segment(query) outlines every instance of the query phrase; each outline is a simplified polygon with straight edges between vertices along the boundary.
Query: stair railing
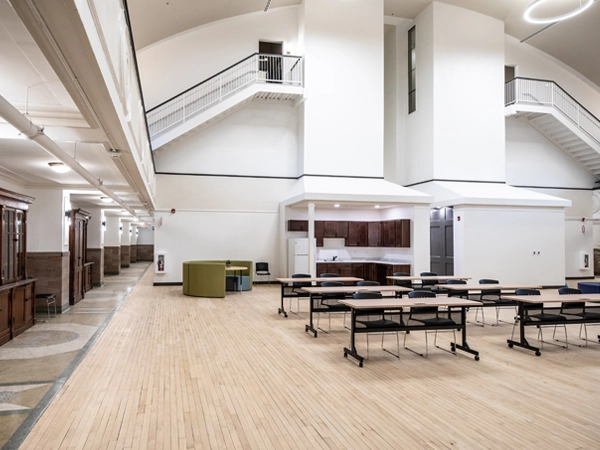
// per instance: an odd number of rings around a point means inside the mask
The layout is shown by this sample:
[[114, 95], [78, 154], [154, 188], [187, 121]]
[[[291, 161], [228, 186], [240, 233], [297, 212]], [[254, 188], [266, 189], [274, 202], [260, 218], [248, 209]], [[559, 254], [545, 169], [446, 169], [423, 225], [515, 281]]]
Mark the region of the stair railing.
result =
[[303, 77], [302, 56], [276, 55], [255, 53], [183, 92], [147, 111], [147, 121], [151, 138], [168, 129], [187, 120], [191, 116], [196, 114], [234, 94], [244, 88], [255, 83], [274, 83], [286, 85], [303, 86]]
[[524, 78], [519, 77], [505, 83], [505, 106], [518, 103], [523, 104], [529, 104], [549, 106], [553, 106], [563, 113], [569, 120], [593, 139], [600, 144], [600, 120], [591, 113], [576, 100], [557, 84], [553, 81], [547, 80]]

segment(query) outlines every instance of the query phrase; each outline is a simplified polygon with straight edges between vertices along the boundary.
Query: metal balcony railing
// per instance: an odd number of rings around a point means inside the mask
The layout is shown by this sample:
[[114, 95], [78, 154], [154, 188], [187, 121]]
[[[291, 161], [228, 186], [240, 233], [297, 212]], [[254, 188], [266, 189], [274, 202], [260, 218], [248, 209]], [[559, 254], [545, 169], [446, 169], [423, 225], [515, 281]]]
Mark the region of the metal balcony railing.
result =
[[296, 56], [263, 54], [255, 53], [211, 77], [153, 108], [147, 112], [147, 121], [151, 138], [176, 125], [184, 122], [190, 117], [221, 101], [253, 83], [276, 83], [286, 85], [303, 86], [303, 76], [302, 57]]
[[553, 81], [536, 79], [522, 78], [515, 78], [505, 84], [505, 107], [514, 104], [526, 104], [552, 106], [556, 108], [560, 111], [573, 123], [593, 139], [600, 144], [600, 120], [597, 118], [557, 84]]

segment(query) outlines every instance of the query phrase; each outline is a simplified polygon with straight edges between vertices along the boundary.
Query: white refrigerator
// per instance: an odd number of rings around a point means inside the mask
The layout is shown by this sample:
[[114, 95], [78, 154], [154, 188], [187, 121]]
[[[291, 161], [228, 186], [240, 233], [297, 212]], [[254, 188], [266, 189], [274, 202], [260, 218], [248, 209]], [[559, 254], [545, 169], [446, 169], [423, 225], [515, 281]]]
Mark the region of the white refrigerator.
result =
[[[290, 238], [288, 241], [288, 275], [290, 278], [292, 274], [301, 273], [310, 274], [310, 270], [308, 262], [309, 246], [309, 238]], [[313, 246], [315, 258], [316, 260], [316, 239], [313, 239]]]

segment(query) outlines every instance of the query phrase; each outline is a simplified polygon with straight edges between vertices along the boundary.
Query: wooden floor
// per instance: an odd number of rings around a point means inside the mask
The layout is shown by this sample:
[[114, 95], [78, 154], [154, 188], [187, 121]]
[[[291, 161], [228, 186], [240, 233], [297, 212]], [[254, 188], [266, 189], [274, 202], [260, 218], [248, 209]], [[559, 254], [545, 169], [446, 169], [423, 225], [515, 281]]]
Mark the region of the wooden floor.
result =
[[[304, 332], [306, 313], [285, 318], [277, 314], [280, 288], [261, 286], [248, 293], [228, 295], [225, 299], [207, 299], [182, 296], [180, 287], [152, 287], [152, 272], [148, 272], [27, 437], [21, 449], [192, 449], [252, 448], [257, 449], [481, 449], [596, 449], [600, 447], [600, 345], [590, 344], [589, 348], [545, 346], [541, 357], [505, 345], [513, 326], [469, 327], [470, 345], [482, 353], [478, 362], [465, 355], [455, 356], [432, 347], [427, 359], [401, 349], [400, 360], [382, 351], [377, 336], [370, 339], [370, 358], [362, 368], [342, 355], [349, 336], [339, 318], [332, 321], [332, 334], [320, 333], [317, 339]], [[411, 333], [408, 338], [412, 346], [424, 347], [423, 333]], [[365, 353], [365, 337], [358, 337], [359, 352]], [[439, 340], [447, 345], [451, 335], [444, 333]], [[578, 328], [569, 329], [572, 342], [576, 339]], [[395, 350], [395, 336], [385, 340]], [[534, 340], [536, 330], [530, 329], [530, 339]]]

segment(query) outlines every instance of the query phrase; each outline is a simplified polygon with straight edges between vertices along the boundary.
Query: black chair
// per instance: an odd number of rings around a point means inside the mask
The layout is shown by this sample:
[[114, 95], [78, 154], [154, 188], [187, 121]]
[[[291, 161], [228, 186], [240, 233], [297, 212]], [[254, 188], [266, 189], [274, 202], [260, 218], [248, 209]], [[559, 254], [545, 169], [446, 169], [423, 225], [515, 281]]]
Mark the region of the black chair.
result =
[[[446, 311], [441, 311], [438, 306], [419, 306], [417, 307], [411, 307], [408, 319], [407, 320], [407, 325], [410, 325], [412, 321], [418, 322], [424, 325], [456, 325], [455, 321], [448, 317], [444, 317], [443, 314]], [[413, 291], [408, 294], [409, 298], [436, 298], [436, 294], [434, 292], [424, 291]], [[425, 330], [426, 350], [425, 354], [419, 353], [407, 347], [406, 346], [406, 333], [404, 340], [404, 348], [423, 357], [428, 357], [428, 340], [427, 336], [429, 332]], [[438, 330], [435, 330], [435, 335], [434, 344], [437, 348], [441, 348], [437, 344], [437, 336]], [[456, 330], [452, 330], [454, 335], [454, 349], [456, 345]]]
[[[561, 305], [560, 315], [570, 315], [580, 317], [583, 319], [600, 320], [600, 313], [586, 311], [586, 302], [563, 302]], [[573, 288], [564, 287], [559, 289], [558, 291], [560, 295], [565, 295], [582, 294], [581, 290]], [[587, 325], [583, 323], [580, 325], [579, 338], [582, 339], [586, 342], [585, 346], [587, 347]], [[585, 338], [582, 337], [582, 330], [585, 330]]]
[[[421, 289], [424, 290], [431, 290], [436, 286], [434, 285], [439, 284], [439, 280], [421, 280]], [[421, 277], [428, 276], [437, 276], [437, 273], [431, 272], [421, 272], [420, 275]]]
[[[499, 315], [501, 307], [508, 307], [515, 308], [515, 315], [518, 304], [511, 300], [502, 299], [500, 288], [496, 290], [482, 290], [479, 299], [482, 303], [490, 304], [491, 303], [495, 305], [496, 319], [495, 326], [499, 325]], [[500, 284], [497, 279], [480, 279], [478, 284]], [[480, 322], [483, 326], [485, 325], [484, 308], [482, 307], [476, 309], [475, 321], [478, 322], [477, 318], [479, 310], [481, 310], [482, 316], [482, 322]]]
[[[448, 297], [457, 297], [469, 299], [469, 295], [468, 290], [447, 290], [448, 292]], [[447, 284], [466, 284], [468, 283], [464, 280], [454, 280], [452, 279], [447, 281]]]
[[[384, 309], [361, 309], [356, 311], [356, 323], [367, 329], [375, 329], [380, 330], [387, 328], [400, 326], [402, 323], [402, 315], [401, 311], [392, 312], [386, 313]], [[381, 299], [383, 295], [379, 292], [358, 292], [353, 295], [353, 299], [363, 300], [374, 299]], [[384, 339], [386, 332], [381, 330], [382, 339], [382, 349], [387, 352], [399, 358], [399, 341], [398, 332], [395, 332], [397, 337], [397, 354], [393, 354], [384, 348]], [[369, 334], [367, 331], [367, 360], [369, 356]], [[377, 282], [369, 282], [364, 286], [369, 286], [380, 285]]]
[[[262, 276], [270, 277], [269, 266], [268, 262], [256, 262], [255, 265], [255, 284], [258, 280], [258, 277], [264, 277]], [[268, 277], [266, 282], [270, 283], [270, 281]]]
[[[394, 285], [408, 288], [413, 289], [412, 281], [410, 280], [394, 280]], [[394, 276], [402, 277], [406, 276], [410, 276], [410, 274], [409, 273], [401, 272], [397, 272], [393, 273], [393, 275]], [[402, 296], [402, 292], [398, 292], [397, 291], [396, 296], [401, 298]]]
[[380, 283], [376, 281], [375, 281], [363, 280], [365, 281], [360, 281], [355, 284], [358, 286], [380, 286]]
[[[515, 327], [519, 320], [523, 320], [527, 323], [536, 323], [538, 330], [538, 339], [542, 344], [542, 349], [544, 344], [542, 328], [544, 322], [552, 322], [557, 321], [566, 322], [563, 325], [565, 333], [565, 339], [566, 349], [568, 346], [566, 323], [567, 319], [564, 315], [548, 313], [545, 309], [543, 303], [538, 303], [532, 304], [524, 303], [523, 308], [523, 317], [517, 317], [513, 325], [511, 340], [513, 339]], [[518, 289], [514, 292], [516, 296], [540, 295], [540, 291], [536, 289]], [[551, 342], [546, 343], [557, 345]], [[557, 325], [549, 325], [555, 327]]]
[[339, 277], [339, 275], [335, 273], [323, 273], [318, 276], [321, 278], [332, 278]]
[[[323, 330], [322, 331], [329, 333], [331, 329], [331, 312], [348, 312], [349, 307], [338, 302], [338, 300], [342, 300], [346, 298], [345, 293], [341, 293], [325, 293], [321, 294], [320, 307], [326, 309], [329, 317], [329, 328], [327, 331]], [[321, 283], [321, 287], [343, 287], [345, 286], [343, 282], [335, 281], [326, 281]], [[319, 328], [319, 318], [322, 311], [319, 311], [317, 318], [317, 328]], [[345, 322], [345, 316], [344, 318], [344, 324]]]
[[[299, 305], [300, 298], [309, 298], [311, 294], [301, 289], [304, 287], [309, 287], [313, 284], [310, 282], [292, 282], [292, 293], [296, 294], [297, 302], [297, 307], [298, 311], [294, 313], [291, 307], [292, 302], [292, 298], [290, 296], [289, 307], [289, 311], [295, 314], [299, 314], [300, 310]], [[291, 278], [311, 278], [311, 274], [297, 273], [298, 274], [293, 274]]]

